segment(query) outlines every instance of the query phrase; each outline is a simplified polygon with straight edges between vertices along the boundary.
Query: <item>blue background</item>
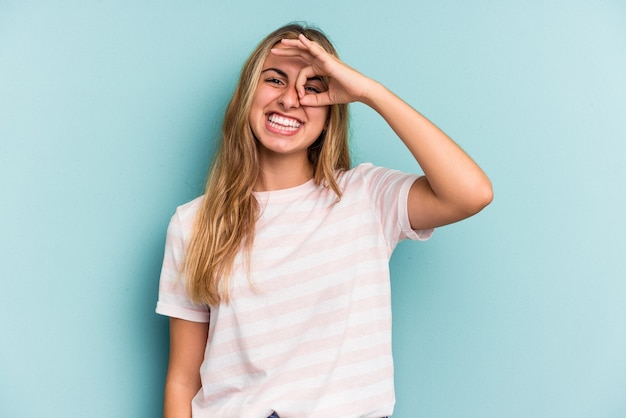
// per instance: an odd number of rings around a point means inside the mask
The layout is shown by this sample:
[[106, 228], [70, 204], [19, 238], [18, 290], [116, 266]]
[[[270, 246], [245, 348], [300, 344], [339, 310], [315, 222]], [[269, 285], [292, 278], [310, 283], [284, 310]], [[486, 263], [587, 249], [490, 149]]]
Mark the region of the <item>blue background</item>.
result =
[[[626, 266], [623, 239], [626, 234], [624, 184], [626, 125], [626, 4], [622, 1], [350, 1], [320, 0], [313, 2], [20, 1], [0, 1], [0, 252], [2, 259], [0, 302], [0, 417], [159, 417], [168, 345], [167, 319], [153, 314], [166, 227], [174, 208], [201, 193], [220, 120], [243, 60], [262, 36], [288, 21], [304, 20], [318, 25], [331, 36], [345, 61], [389, 87], [444, 129], [480, 163], [494, 181], [495, 202], [475, 218], [440, 229], [428, 243], [402, 243], [392, 258], [397, 402], [395, 417], [520, 417], [626, 417]], [[411, 171], [419, 170], [407, 151], [373, 110], [358, 104], [351, 108], [354, 159]]]

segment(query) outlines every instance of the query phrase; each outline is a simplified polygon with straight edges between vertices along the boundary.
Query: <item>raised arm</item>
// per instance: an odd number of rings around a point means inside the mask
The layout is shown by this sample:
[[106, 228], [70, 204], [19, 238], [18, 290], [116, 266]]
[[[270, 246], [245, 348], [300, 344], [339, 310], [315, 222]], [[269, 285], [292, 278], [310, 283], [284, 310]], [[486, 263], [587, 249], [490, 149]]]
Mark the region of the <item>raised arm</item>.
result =
[[405, 144], [426, 175], [414, 183], [409, 193], [408, 210], [411, 226], [415, 229], [431, 228], [455, 222], [473, 215], [490, 203], [493, 197], [491, 182], [483, 171], [466, 153], [443, 132], [427, 119], [379, 83], [374, 83], [362, 100], [380, 114]]
[[164, 409], [164, 418], [191, 418], [191, 401], [201, 387], [200, 374], [200, 366], [203, 360], [208, 333], [208, 324], [188, 321], [170, 317], [170, 349], [168, 369], [165, 386]]
[[[490, 203], [493, 197], [491, 182], [483, 171], [466, 153], [435, 125], [381, 84], [365, 76], [326, 52], [320, 46], [302, 35], [296, 40], [282, 40], [283, 44], [291, 48], [273, 49], [274, 54], [298, 56], [310, 63], [299, 75], [297, 86], [301, 104], [310, 106], [359, 101], [369, 106], [382, 116], [408, 148], [426, 175], [417, 180], [410, 189], [408, 203], [409, 218], [413, 229], [425, 229], [452, 223], [473, 215]], [[328, 91], [316, 94], [305, 91], [304, 86], [307, 79], [315, 76], [326, 76], [330, 78]]]

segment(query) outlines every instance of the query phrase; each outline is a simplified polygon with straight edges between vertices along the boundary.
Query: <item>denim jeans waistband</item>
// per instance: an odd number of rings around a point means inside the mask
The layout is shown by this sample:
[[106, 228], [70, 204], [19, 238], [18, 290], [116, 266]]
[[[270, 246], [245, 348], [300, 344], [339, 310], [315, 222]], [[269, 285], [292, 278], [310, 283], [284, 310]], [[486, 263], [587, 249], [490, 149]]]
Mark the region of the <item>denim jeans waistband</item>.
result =
[[[280, 418], [278, 414], [275, 412], [274, 412], [269, 416], [267, 417], [269, 418]], [[388, 417], [380, 417], [383, 418], [390, 418]]]

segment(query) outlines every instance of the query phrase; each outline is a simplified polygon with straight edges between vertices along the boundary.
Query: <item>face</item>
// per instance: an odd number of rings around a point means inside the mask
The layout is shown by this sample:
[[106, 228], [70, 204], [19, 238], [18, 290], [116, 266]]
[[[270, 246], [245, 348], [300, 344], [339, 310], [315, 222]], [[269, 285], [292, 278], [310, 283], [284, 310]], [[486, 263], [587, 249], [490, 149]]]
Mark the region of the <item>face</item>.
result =
[[[301, 106], [295, 85], [298, 74], [308, 64], [299, 57], [279, 57], [270, 53], [264, 64], [260, 79], [254, 95], [253, 101], [249, 116], [249, 122], [252, 130], [260, 145], [259, 149], [261, 160], [269, 160], [265, 157], [278, 158], [295, 158], [294, 161], [308, 162], [307, 150], [320, 135], [325, 126], [329, 110], [328, 106], [319, 107]], [[306, 93], [318, 93], [326, 90], [321, 80], [317, 78], [308, 79], [305, 85]]]

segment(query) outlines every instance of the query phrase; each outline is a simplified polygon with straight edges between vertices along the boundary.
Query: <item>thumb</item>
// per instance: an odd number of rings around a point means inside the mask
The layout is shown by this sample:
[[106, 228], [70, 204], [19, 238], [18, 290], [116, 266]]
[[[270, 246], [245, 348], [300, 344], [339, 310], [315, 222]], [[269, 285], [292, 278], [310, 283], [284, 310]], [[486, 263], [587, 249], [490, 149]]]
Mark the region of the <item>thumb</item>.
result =
[[306, 106], [311, 106], [315, 107], [326, 106], [333, 104], [328, 93], [329, 92], [323, 92], [316, 94], [306, 94], [299, 100], [301, 105]]

